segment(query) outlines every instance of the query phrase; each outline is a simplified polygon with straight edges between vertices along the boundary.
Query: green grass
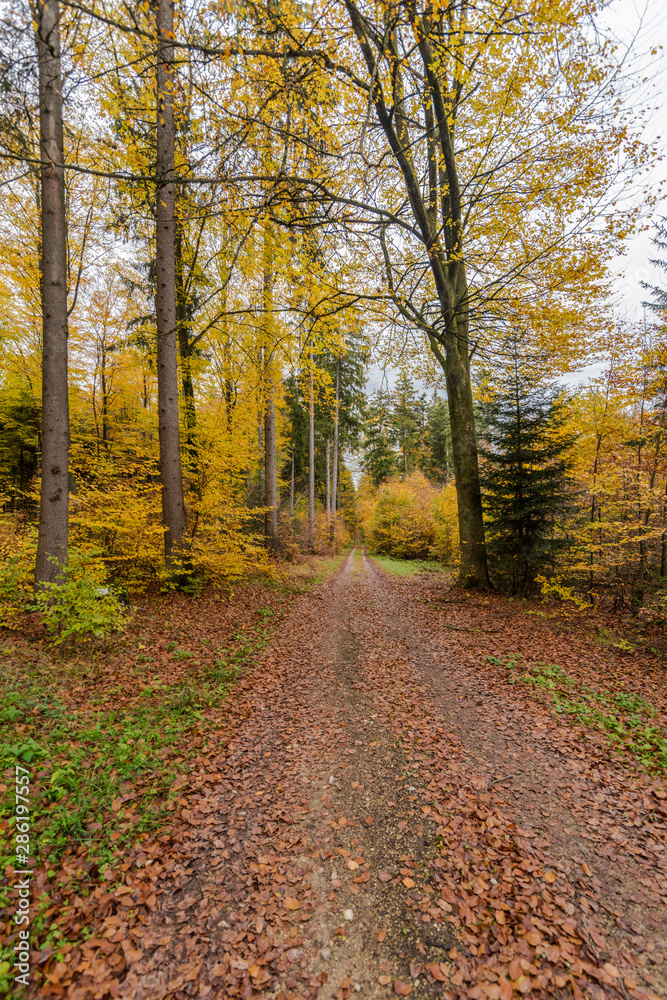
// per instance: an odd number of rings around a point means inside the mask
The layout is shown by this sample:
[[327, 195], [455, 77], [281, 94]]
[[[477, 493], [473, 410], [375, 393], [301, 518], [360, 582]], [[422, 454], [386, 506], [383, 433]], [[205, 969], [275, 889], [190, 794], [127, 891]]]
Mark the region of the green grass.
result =
[[395, 576], [406, 577], [414, 576], [421, 573], [442, 573], [444, 570], [442, 565], [436, 561], [426, 560], [403, 560], [379, 554], [371, 553], [372, 560], [383, 570]]
[[635, 693], [615, 690], [600, 691], [572, 676], [562, 666], [538, 662], [526, 669], [520, 666], [521, 654], [515, 654], [504, 660], [489, 655], [486, 661], [506, 667], [511, 685], [517, 683], [540, 691], [549, 708], [555, 715], [581, 727], [594, 730], [604, 734], [612, 747], [631, 754], [650, 770], [667, 771], [667, 734], [659, 725], [657, 708]]

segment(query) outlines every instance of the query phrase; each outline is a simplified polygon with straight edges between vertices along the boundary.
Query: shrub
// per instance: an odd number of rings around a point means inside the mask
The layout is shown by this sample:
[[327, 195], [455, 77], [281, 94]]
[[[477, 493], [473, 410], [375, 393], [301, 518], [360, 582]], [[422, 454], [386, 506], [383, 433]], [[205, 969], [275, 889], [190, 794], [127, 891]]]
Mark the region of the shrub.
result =
[[98, 558], [99, 554], [96, 550], [86, 551], [70, 548], [67, 566], [62, 570], [55, 582], [47, 584], [35, 595], [34, 607], [42, 613], [46, 627], [57, 646], [72, 637], [100, 638], [122, 630], [126, 616], [120, 600], [114, 591], [105, 585], [106, 577], [104, 566]]
[[421, 472], [416, 471], [404, 478], [397, 475], [383, 484], [365, 501], [363, 526], [366, 541], [376, 552], [402, 559], [422, 559], [435, 558], [441, 561], [451, 561], [455, 540], [450, 516], [451, 499], [448, 493], [432, 485]]

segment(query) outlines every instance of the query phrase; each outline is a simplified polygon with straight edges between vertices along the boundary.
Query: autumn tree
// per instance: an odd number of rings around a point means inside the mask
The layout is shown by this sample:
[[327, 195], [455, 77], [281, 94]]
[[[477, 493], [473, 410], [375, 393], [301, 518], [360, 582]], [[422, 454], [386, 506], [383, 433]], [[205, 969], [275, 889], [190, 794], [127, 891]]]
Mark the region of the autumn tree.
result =
[[633, 223], [613, 199], [619, 163], [637, 171], [646, 160], [647, 151], [636, 139], [614, 91], [619, 71], [612, 48], [589, 30], [589, 6], [577, 0], [555, 5], [538, 0], [526, 6], [473, 7], [461, 0], [437, 9], [400, 0], [379, 5], [343, 0], [326, 16], [333, 36], [347, 40], [320, 57], [339, 85], [347, 157], [330, 195], [340, 207], [339, 218], [367, 283], [355, 287], [376, 315], [384, 302], [392, 306], [401, 342], [418, 331], [445, 372], [462, 547], [461, 580], [466, 586], [488, 586], [470, 366], [472, 355], [487, 336], [517, 313], [531, 317], [545, 336], [582, 335], [574, 304], [590, 303], [590, 319], [605, 279], [604, 263]]

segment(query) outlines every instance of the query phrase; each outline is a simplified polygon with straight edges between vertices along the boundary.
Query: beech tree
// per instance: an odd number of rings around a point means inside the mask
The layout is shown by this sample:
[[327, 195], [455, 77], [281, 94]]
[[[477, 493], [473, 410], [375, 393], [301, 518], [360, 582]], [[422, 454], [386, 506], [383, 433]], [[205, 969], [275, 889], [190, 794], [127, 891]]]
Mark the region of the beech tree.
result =
[[35, 580], [38, 586], [55, 580], [67, 558], [69, 505], [68, 469], [69, 465], [68, 340], [67, 235], [66, 230], [60, 36], [60, 10], [58, 0], [37, 0], [34, 10], [34, 19], [39, 71], [40, 182], [41, 222], [40, 259], [42, 315], [42, 402], [40, 515]]
[[[616, 94], [619, 68], [613, 48], [589, 30], [590, 6], [577, 0], [477, 6], [458, 0], [436, 7], [407, 0], [342, 0], [327, 12], [321, 59], [340, 89], [338, 147], [343, 168], [331, 184], [319, 184], [320, 201], [328, 197], [339, 206], [338, 219], [349, 248], [356, 248], [360, 279], [356, 294], [368, 303], [370, 320], [384, 316], [388, 329], [398, 331], [394, 356], [416, 332], [426, 342], [446, 378], [461, 546], [461, 583], [484, 588], [488, 583], [471, 378], [471, 358], [518, 314], [556, 344], [582, 338], [582, 304], [589, 304], [588, 326], [593, 328], [606, 275], [604, 260], [633, 225], [635, 215], [614, 201], [620, 169], [640, 173], [650, 154], [637, 138]], [[337, 37], [336, 47], [325, 47], [328, 37]]]
[[156, 308], [158, 417], [165, 557], [168, 570], [177, 559], [187, 525], [183, 488], [179, 422], [176, 278], [175, 130], [174, 125], [174, 19], [173, 0], [158, 0], [156, 11], [157, 43], [157, 68], [156, 209]]

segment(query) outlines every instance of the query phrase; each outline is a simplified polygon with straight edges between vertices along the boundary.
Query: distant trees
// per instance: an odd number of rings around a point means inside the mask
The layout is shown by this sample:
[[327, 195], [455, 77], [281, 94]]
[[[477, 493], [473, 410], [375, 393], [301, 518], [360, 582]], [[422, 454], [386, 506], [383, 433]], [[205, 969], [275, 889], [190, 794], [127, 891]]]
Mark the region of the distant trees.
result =
[[424, 394], [418, 395], [407, 377], [403, 374], [399, 378], [392, 392], [382, 391], [372, 394], [366, 406], [362, 450], [362, 467], [375, 487], [397, 472], [406, 476], [418, 469], [434, 482], [445, 483], [452, 474], [451, 455], [451, 432], [446, 401], [434, 394], [430, 402]]

